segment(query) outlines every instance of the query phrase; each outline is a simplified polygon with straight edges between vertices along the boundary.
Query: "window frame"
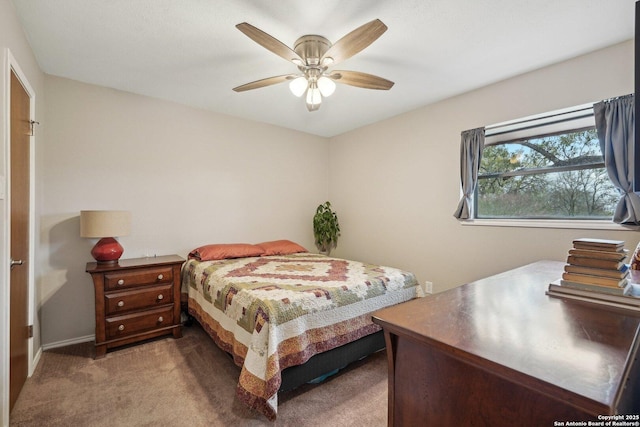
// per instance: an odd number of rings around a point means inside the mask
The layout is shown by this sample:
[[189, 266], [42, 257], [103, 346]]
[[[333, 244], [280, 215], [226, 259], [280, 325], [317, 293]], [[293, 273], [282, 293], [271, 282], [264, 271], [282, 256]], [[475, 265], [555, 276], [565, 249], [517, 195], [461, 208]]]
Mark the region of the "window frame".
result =
[[[595, 128], [595, 122], [593, 110], [593, 103], [589, 103], [536, 115], [490, 125], [485, 127], [485, 136], [484, 147], [521, 140], [581, 131]], [[464, 225], [476, 226], [524, 227], [533, 228], [593, 229], [618, 230], [640, 230], [639, 226], [617, 224], [611, 219], [567, 219], [545, 218], [477, 218], [478, 186], [476, 186], [472, 199], [472, 214], [470, 218], [459, 222]], [[508, 172], [499, 176], [539, 174], [539, 169], [528, 172]], [[563, 168], [570, 170], [578, 170], [574, 165], [565, 167], [553, 168], [553, 172], [561, 172]], [[596, 164], [584, 165], [583, 169], [598, 167]], [[603, 161], [600, 167], [605, 167]]]

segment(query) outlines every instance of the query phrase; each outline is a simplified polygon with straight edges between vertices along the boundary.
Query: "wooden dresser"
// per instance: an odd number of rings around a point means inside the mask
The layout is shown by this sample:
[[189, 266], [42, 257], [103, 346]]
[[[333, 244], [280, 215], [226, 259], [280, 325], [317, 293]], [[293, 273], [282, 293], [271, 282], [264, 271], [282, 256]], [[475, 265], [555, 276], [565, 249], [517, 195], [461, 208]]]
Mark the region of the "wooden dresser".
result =
[[559, 278], [563, 270], [564, 262], [542, 261], [440, 293], [377, 311], [372, 320], [384, 328], [389, 368], [388, 426], [432, 425], [437, 426], [534, 426], [587, 425], [588, 421], [606, 423], [606, 416], [621, 415], [617, 420], [640, 425], [640, 372], [639, 350], [640, 312], [621, 311], [587, 303], [550, 297], [544, 294], [550, 282]]
[[184, 259], [176, 255], [169, 255], [148, 258], [122, 259], [117, 263], [107, 264], [92, 262], [87, 263], [86, 271], [91, 274], [95, 290], [95, 334], [96, 358], [102, 358], [108, 349], [171, 333], [176, 339], [182, 336], [180, 316], [180, 272]]

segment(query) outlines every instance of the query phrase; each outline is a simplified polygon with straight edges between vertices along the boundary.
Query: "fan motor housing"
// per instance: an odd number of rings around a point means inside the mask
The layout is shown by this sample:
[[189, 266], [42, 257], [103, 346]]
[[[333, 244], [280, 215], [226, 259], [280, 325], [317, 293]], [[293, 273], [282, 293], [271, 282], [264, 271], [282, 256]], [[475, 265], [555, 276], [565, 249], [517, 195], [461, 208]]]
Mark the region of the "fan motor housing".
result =
[[294, 51], [305, 61], [306, 65], [311, 66], [319, 65], [320, 60], [322, 57], [332, 45], [330, 41], [324, 37], [317, 35], [304, 35], [296, 40], [294, 47]]

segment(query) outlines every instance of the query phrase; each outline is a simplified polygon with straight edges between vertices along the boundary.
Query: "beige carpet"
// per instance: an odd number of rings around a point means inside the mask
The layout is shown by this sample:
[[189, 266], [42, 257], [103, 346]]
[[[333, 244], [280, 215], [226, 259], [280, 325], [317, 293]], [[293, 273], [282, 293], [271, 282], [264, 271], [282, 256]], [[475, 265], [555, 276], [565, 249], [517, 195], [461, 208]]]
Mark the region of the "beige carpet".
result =
[[319, 385], [306, 385], [280, 396], [278, 418], [274, 423], [239, 403], [234, 396], [239, 370], [227, 355], [217, 348], [199, 326], [185, 327], [182, 339], [165, 338], [109, 352], [104, 359], [93, 360], [93, 343], [81, 344], [44, 352], [33, 376], [28, 379], [10, 417], [10, 426], [366, 426], [387, 426], [387, 373], [386, 356], [383, 351], [356, 363]]

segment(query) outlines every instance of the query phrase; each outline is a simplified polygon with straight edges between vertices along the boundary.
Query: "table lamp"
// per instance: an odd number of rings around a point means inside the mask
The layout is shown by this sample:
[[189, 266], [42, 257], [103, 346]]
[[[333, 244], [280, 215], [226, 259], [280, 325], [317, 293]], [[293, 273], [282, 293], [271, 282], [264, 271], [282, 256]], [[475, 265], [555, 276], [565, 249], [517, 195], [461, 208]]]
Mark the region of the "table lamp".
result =
[[131, 217], [131, 213], [127, 211], [95, 210], [82, 210], [80, 217], [80, 236], [86, 238], [98, 238], [100, 239], [92, 249], [91, 254], [98, 263], [116, 263], [121, 256], [124, 250], [115, 237], [124, 236], [130, 234]]

